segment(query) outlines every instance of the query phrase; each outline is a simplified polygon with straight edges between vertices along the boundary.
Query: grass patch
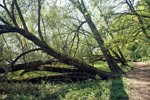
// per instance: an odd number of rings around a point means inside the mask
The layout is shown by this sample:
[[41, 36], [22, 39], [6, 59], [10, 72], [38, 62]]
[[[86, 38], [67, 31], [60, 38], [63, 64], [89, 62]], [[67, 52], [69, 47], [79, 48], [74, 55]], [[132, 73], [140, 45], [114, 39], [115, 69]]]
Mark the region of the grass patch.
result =
[[60, 73], [55, 72], [41, 71], [36, 71], [28, 72], [22, 75], [19, 75], [24, 71], [22, 70], [18, 70], [20, 71], [16, 71], [12, 73], [10, 73], [12, 72], [8, 73], [7, 77], [9, 78], [7, 79], [21, 79], [30, 78], [44, 76], [42, 77], [47, 76], [53, 75], [57, 75]]
[[106, 62], [98, 62], [94, 64], [94, 68], [95, 67], [101, 70], [108, 72], [110, 72], [110, 70]]
[[128, 82], [126, 78], [120, 78], [114, 80], [110, 79], [106, 81], [98, 80], [89, 80], [84, 82], [70, 83], [66, 83], [56, 84], [48, 83], [44, 82], [40, 84], [24, 83], [13, 83], [1, 82], [0, 85], [0, 99], [5, 100], [116, 100], [119, 98], [128, 98]]

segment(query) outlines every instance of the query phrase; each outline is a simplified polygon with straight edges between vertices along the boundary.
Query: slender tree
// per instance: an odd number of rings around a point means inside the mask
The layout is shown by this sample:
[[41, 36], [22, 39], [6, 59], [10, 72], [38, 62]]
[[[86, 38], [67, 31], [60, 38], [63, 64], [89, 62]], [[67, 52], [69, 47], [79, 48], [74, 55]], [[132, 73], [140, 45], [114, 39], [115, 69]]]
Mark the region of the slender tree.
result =
[[96, 26], [92, 20], [91, 16], [90, 16], [89, 12], [88, 12], [83, 0], [81, 0], [81, 2], [78, 1], [80, 0], [74, 1], [76, 0], [70, 0], [79, 10], [83, 15], [85, 19], [87, 22], [87, 23], [89, 26], [94, 36], [94, 37], [99, 45], [101, 49], [102, 53], [103, 51], [104, 57], [105, 57], [110, 69], [111, 69], [112, 72], [120, 72], [122, 71], [114, 60], [108, 49], [105, 47], [104, 42], [104, 41], [101, 35], [97, 29]]

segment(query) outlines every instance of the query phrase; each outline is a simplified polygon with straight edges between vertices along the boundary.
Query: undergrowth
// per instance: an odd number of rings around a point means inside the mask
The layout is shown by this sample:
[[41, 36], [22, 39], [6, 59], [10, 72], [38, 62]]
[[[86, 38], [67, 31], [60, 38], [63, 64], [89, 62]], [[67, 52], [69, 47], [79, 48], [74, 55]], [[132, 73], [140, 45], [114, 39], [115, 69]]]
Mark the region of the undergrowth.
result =
[[128, 91], [129, 83], [127, 79], [123, 77], [122, 78], [114, 79], [116, 80], [111, 79], [103, 81], [101, 80], [90, 80], [82, 82], [72, 83], [66, 83], [54, 84], [46, 82], [43, 81], [41, 84], [25, 83], [16, 83], [0, 82], [0, 99], [3, 100], [118, 100], [121, 98], [128, 98]]

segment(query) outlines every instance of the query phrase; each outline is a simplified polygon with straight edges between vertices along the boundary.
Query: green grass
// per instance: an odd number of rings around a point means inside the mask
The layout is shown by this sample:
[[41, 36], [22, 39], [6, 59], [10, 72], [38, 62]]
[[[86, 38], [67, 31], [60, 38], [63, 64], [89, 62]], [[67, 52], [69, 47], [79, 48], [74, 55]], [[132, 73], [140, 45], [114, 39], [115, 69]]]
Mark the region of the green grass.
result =
[[41, 71], [34, 71], [25, 73], [22, 75], [20, 74], [24, 71], [22, 70], [17, 71], [12, 73], [10, 73], [12, 72], [8, 73], [7, 77], [9, 78], [7, 79], [21, 79], [30, 78], [42, 76], [44, 77], [45, 76], [56, 75], [60, 73], [55, 72]]
[[106, 62], [98, 62], [94, 64], [94, 68], [95, 67], [101, 70], [105, 71], [110, 72], [110, 70]]
[[128, 96], [128, 86], [129, 88], [128, 80], [125, 78], [119, 78], [114, 80], [110, 79], [106, 81], [98, 80], [89, 80], [84, 82], [70, 83], [66, 83], [56, 84], [48, 83], [44, 82], [40, 84], [24, 83], [13, 83], [1, 82], [0, 85], [0, 100], [116, 100], [119, 98], [127, 98]]

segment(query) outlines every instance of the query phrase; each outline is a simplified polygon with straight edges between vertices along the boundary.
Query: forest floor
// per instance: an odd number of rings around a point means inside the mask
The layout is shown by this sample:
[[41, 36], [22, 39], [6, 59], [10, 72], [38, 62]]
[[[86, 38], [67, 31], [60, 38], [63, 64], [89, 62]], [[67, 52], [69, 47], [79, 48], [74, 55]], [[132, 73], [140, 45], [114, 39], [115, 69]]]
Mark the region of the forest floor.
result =
[[133, 70], [132, 70], [128, 73], [128, 77], [131, 83], [131, 88], [130, 86], [131, 91], [130, 100], [150, 100], [150, 62], [135, 62], [133, 65]]
[[54, 84], [46, 82], [43, 81], [41, 84], [25, 83], [27, 82], [21, 83], [16, 83], [0, 82], [0, 100], [150, 100], [150, 62], [136, 62], [134, 63], [133, 64], [133, 69], [131, 70], [127, 73], [127, 77], [122, 77], [117, 79], [103, 80], [88, 80], [84, 82], [70, 83], [66, 83]]

